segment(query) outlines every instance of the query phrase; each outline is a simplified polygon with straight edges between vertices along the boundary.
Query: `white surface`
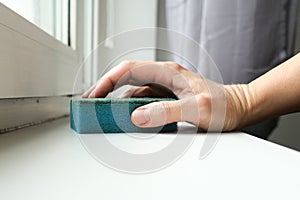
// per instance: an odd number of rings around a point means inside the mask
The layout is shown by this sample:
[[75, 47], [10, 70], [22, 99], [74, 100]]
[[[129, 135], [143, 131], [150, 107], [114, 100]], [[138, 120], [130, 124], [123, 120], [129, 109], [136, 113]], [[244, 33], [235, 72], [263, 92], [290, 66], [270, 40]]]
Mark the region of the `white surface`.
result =
[[70, 111], [70, 98], [66, 97], [50, 97], [46, 98], [28, 98], [22, 99], [24, 98], [14, 99], [0, 99], [0, 133], [18, 127], [22, 126], [26, 126], [33, 123], [37, 123], [51, 119], [63, 116], [69, 115]]
[[[0, 135], [0, 189], [1, 199], [69, 199], [73, 200], [82, 199], [200, 199], [300, 199], [300, 153], [241, 133], [227, 133], [222, 135], [220, 140], [213, 152], [205, 160], [197, 160], [204, 136], [200, 134], [192, 146], [182, 158], [170, 167], [156, 173], [144, 175], [132, 175], [119, 173], [105, 167], [92, 158], [80, 143], [78, 136], [71, 131], [67, 120], [60, 120], [55, 122], [22, 130], [4, 135]], [[169, 136], [165, 134], [155, 138], [159, 142]], [[112, 135], [116, 141], [121, 135]]]

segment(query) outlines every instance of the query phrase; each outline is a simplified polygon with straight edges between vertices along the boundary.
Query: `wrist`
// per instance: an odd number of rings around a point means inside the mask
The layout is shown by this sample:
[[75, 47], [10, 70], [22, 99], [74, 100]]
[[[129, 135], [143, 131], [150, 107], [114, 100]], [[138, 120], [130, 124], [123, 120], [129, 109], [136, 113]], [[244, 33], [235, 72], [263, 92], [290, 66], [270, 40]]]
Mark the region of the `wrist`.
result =
[[239, 84], [235, 85], [225, 85], [226, 95], [226, 103], [227, 107], [226, 108], [226, 121], [224, 129], [225, 131], [238, 130], [252, 123], [255, 119], [255, 113], [254, 113], [256, 106], [256, 104], [254, 92], [250, 89], [250, 85], [246, 84]]

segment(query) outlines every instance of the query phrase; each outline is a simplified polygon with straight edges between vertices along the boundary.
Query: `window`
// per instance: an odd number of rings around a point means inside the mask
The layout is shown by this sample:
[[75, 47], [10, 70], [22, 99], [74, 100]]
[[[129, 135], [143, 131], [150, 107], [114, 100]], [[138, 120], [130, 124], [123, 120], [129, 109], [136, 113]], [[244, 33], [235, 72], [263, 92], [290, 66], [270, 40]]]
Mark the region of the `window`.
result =
[[[71, 8], [71, 3], [67, 0], [57, 1], [61, 2], [60, 6], [54, 4], [56, 1], [44, 0], [25, 0], [21, 1], [13, 0], [0, 0], [17, 12], [15, 12], [0, 3], [0, 38], [1, 44], [0, 51], [3, 58], [0, 64], [1, 68], [0, 80], [6, 83], [0, 86], [1, 91], [0, 98], [30, 97], [36, 96], [40, 97], [72, 94], [72, 85], [81, 56], [79, 49], [70, 48], [71, 39], [76, 40], [80, 38], [71, 38], [70, 32], [71, 26], [70, 18], [63, 15], [70, 16]], [[48, 4], [52, 4], [48, 9], [44, 9]], [[81, 35], [74, 32], [73, 35]], [[75, 24], [79, 28], [80, 24]], [[79, 9], [75, 11], [79, 13]], [[57, 39], [52, 36], [53, 34]]]
[[[156, 0], [107, 0], [103, 1], [97, 0], [0, 0], [0, 100], [0, 133], [8, 131], [68, 115], [70, 96], [79, 94], [98, 79], [98, 71], [92, 64], [86, 68], [77, 82], [84, 83], [73, 91], [73, 86], [78, 69], [84, 58], [88, 56], [95, 47], [107, 37], [125, 31], [143, 27], [154, 27], [156, 23]], [[140, 18], [144, 14], [149, 14], [149, 18]], [[138, 12], [131, 12], [133, 6]]]
[[0, 0], [0, 4], [1, 3], [20, 15], [46, 32], [62, 42], [67, 45], [69, 45], [69, 35], [70, 13], [70, 0]]
[[82, 49], [83, 37], [83, 20], [78, 20], [83, 14], [83, 1], [77, 0], [0, 0], [0, 7], [0, 86], [0, 133], [22, 127], [67, 115], [68, 113], [68, 97], [74, 93], [80, 93], [81, 91], [73, 91], [73, 85], [79, 64], [83, 57]]

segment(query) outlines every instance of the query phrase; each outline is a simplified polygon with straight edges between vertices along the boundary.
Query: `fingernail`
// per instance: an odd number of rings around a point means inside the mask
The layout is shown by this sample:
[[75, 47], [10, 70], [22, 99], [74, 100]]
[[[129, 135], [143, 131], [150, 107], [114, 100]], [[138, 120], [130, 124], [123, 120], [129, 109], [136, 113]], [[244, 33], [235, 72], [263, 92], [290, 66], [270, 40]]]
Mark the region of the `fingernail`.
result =
[[133, 112], [133, 116], [132, 116], [134, 124], [139, 125], [143, 125], [147, 124], [150, 120], [150, 114], [148, 109], [137, 109], [137, 110]]

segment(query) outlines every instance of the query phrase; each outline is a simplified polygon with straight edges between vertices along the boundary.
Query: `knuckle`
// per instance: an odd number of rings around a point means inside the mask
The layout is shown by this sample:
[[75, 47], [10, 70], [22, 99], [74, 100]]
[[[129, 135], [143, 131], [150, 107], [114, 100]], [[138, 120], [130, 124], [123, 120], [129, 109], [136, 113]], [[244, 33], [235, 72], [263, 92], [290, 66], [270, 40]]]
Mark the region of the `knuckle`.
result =
[[128, 95], [126, 96], [130, 95], [130, 97], [133, 93], [134, 95], [135, 89], [133, 88], [129, 88], [131, 89], [126, 90], [124, 94]]
[[128, 60], [125, 60], [121, 62], [121, 65], [124, 66], [131, 66], [136, 62]]
[[165, 62], [166, 67], [168, 67], [173, 69], [177, 71], [183, 70], [182, 69], [183, 67], [177, 63], [172, 61], [168, 62]]
[[167, 102], [162, 102], [162, 106], [163, 110], [165, 113], [167, 118], [170, 118], [168, 117], [172, 114], [172, 110], [170, 104]]
[[170, 115], [171, 113], [171, 108], [169, 103], [167, 102], [162, 102], [162, 106], [167, 115]]
[[150, 94], [150, 92], [149, 88], [145, 87], [139, 87], [134, 90], [133, 91], [133, 96], [140, 96], [140, 95], [144, 96], [148, 94], [149, 92]]
[[148, 93], [152, 92], [152, 88], [148, 86], [144, 86], [146, 87], [142, 87], [142, 89], [143, 91]]
[[166, 118], [166, 124], [171, 123], [175, 121], [181, 121], [182, 119], [182, 110], [181, 105], [179, 101], [173, 101], [171, 102], [162, 102], [163, 110], [164, 113]]
[[208, 94], [198, 94], [200, 95], [196, 95], [196, 100], [199, 107], [207, 106], [211, 105], [211, 100], [212, 102], [211, 96]]

